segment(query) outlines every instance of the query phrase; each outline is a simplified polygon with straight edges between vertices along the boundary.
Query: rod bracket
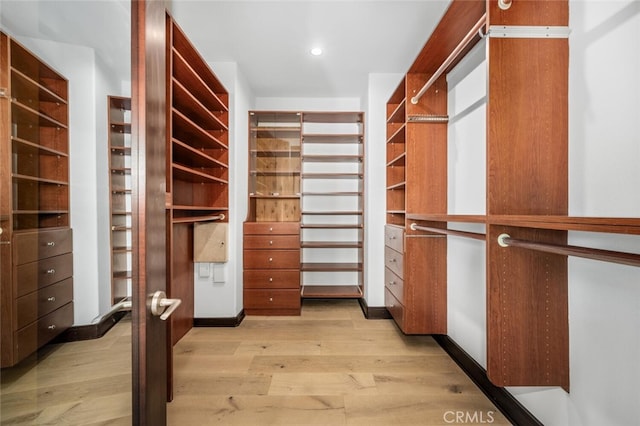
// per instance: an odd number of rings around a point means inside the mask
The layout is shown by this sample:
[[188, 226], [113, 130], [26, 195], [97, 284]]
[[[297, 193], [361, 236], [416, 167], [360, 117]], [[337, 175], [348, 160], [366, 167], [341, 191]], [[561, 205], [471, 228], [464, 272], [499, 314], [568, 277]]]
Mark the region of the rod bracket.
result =
[[505, 239], [510, 238], [511, 238], [509, 234], [503, 233], [497, 237], [497, 241], [500, 247], [506, 247], [510, 246], [505, 242]]

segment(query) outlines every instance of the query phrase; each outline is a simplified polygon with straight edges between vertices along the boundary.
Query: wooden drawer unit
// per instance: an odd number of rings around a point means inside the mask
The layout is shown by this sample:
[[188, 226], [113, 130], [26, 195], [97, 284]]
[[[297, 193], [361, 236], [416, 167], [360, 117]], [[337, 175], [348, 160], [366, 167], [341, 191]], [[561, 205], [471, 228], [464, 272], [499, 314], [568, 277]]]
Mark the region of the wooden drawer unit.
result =
[[73, 303], [70, 302], [65, 305], [50, 313], [42, 317], [36, 321], [17, 331], [15, 341], [17, 345], [15, 349], [19, 360], [23, 359], [54, 338], [62, 332], [73, 325]]
[[400, 253], [404, 253], [404, 229], [396, 226], [390, 226], [386, 225], [385, 228], [385, 246], [386, 246]]
[[71, 277], [73, 272], [73, 261], [71, 252], [70, 253], [20, 265], [15, 267], [14, 277], [16, 284], [18, 298], [19, 297], [54, 283]]
[[57, 229], [53, 230], [45, 230], [29, 232], [14, 233], [13, 258], [13, 263], [17, 265], [36, 261], [61, 254], [72, 252], [72, 233], [71, 229]]
[[404, 274], [403, 267], [404, 262], [403, 259], [403, 254], [396, 251], [387, 246], [385, 248], [385, 266], [388, 268], [401, 278], [403, 278]]
[[385, 305], [387, 309], [394, 319], [394, 320], [402, 331], [405, 327], [404, 314], [405, 316], [405, 309], [403, 305], [397, 300], [388, 288], [385, 288]]
[[397, 276], [393, 271], [388, 268], [385, 268], [385, 286], [387, 290], [391, 292], [394, 296], [400, 303], [404, 303], [404, 283], [403, 279]]
[[299, 235], [245, 235], [244, 240], [244, 249], [263, 249], [267, 248], [276, 249], [298, 249], [300, 245]]
[[18, 298], [17, 303], [17, 320], [18, 328], [21, 328], [33, 322], [66, 304], [72, 301], [73, 293], [73, 282], [71, 278], [64, 280]]
[[244, 249], [244, 265], [245, 269], [300, 269], [300, 254], [299, 250], [248, 250]]
[[300, 257], [299, 222], [244, 222], [244, 305], [245, 313], [249, 315], [300, 315]]
[[299, 290], [300, 286], [300, 275], [299, 271], [291, 270], [244, 270], [244, 287], [250, 289], [294, 289]]

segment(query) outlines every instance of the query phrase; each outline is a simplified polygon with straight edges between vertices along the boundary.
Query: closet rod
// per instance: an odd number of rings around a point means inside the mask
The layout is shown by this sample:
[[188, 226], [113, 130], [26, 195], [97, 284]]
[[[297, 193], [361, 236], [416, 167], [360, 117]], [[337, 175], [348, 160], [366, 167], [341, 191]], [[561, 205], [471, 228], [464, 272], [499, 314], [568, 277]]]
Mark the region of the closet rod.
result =
[[411, 103], [415, 105], [419, 102], [420, 99], [431, 86], [442, 74], [477, 35], [482, 27], [486, 22], [486, 12], [456, 47], [447, 58], [420, 90], [415, 96], [411, 98]]
[[446, 229], [420, 226], [413, 222], [410, 226], [410, 230], [418, 230], [436, 233], [446, 235], [458, 236], [468, 238], [485, 241], [486, 235], [481, 233], [477, 233], [471, 232]]
[[576, 246], [566, 245], [561, 245], [514, 239], [507, 234], [502, 234], [497, 237], [498, 244], [502, 247], [517, 247], [563, 255], [568, 255], [590, 259], [632, 266], [640, 266], [640, 254], [613, 251]]

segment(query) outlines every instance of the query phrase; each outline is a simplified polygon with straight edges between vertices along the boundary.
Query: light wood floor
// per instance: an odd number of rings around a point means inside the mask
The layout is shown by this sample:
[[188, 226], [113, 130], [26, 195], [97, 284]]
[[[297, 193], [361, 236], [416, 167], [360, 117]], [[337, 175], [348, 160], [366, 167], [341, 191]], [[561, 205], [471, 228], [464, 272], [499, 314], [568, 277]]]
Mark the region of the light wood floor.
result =
[[404, 336], [391, 320], [366, 320], [356, 300], [312, 301], [306, 300], [300, 317], [268, 317], [248, 316], [238, 328], [194, 328], [174, 347], [174, 401], [168, 405], [168, 417], [170, 425], [438, 425], [457, 423], [506, 425], [507, 421], [438, 345], [428, 336]]
[[131, 323], [126, 316], [100, 339], [48, 345], [31, 358], [22, 362], [16, 367], [5, 369], [1, 372], [0, 413], [1, 425], [131, 425]]
[[[266, 317], [248, 316], [237, 328], [193, 328], [174, 348], [174, 401], [167, 406], [169, 424], [177, 426], [228, 425], [380, 425], [509, 424], [505, 419], [438, 345], [428, 336], [404, 336], [390, 320], [365, 320], [357, 302], [353, 300], [305, 301], [301, 317]], [[18, 368], [2, 370], [0, 413], [1, 425], [131, 425], [131, 336], [130, 321], [123, 319], [99, 340], [52, 345], [40, 353], [39, 359], [22, 363]]]

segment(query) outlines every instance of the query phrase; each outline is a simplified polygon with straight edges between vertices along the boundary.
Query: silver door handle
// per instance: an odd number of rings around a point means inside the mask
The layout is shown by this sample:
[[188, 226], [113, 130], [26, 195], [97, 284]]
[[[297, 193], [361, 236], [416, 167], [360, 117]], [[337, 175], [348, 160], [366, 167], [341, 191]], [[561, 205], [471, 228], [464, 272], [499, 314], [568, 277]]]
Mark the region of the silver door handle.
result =
[[160, 316], [160, 320], [166, 320], [178, 307], [181, 303], [181, 299], [174, 299], [166, 298], [166, 295], [164, 291], [156, 291], [153, 295], [151, 301], [151, 313], [156, 316]]

